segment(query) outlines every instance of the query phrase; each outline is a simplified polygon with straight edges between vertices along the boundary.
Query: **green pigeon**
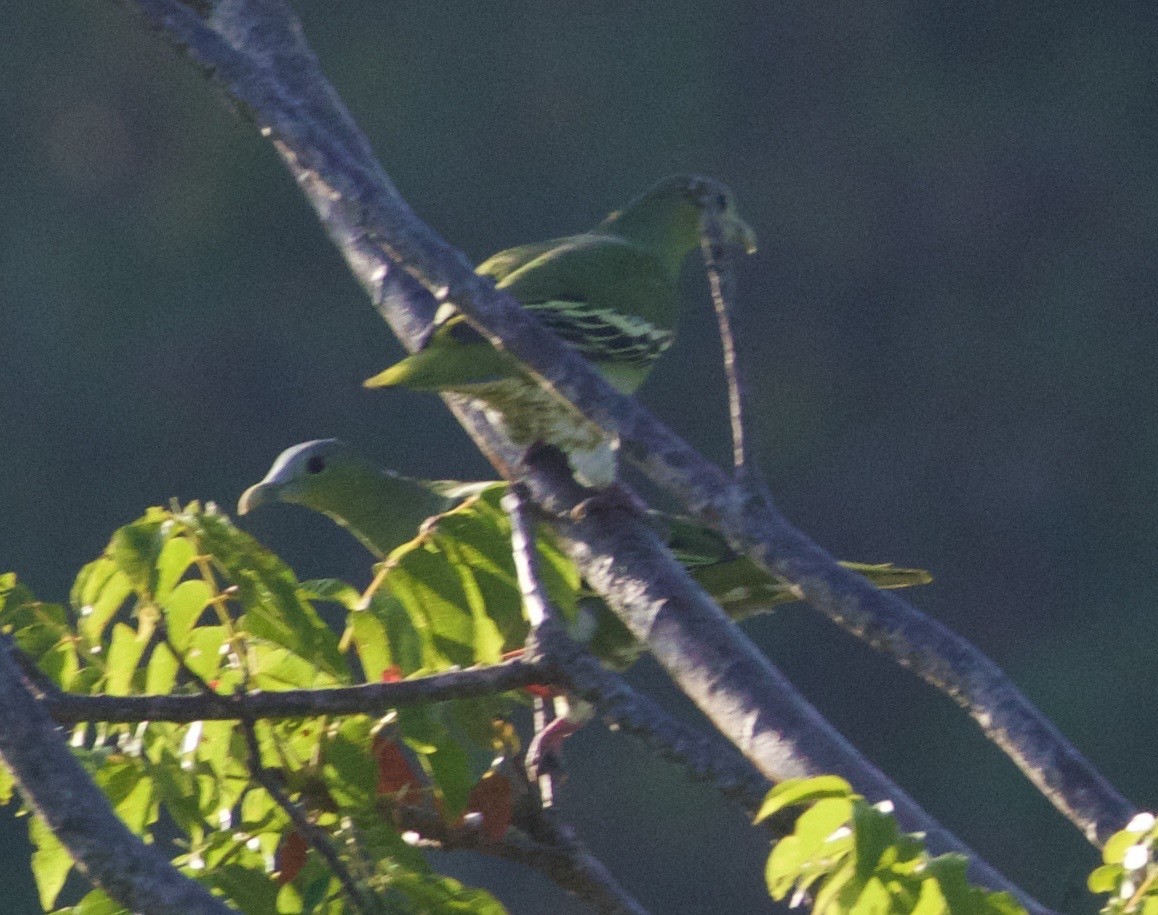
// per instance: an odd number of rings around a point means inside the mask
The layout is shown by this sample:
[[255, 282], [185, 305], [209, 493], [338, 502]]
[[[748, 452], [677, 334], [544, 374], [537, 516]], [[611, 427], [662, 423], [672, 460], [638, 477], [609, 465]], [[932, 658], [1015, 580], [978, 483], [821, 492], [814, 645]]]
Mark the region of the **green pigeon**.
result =
[[[239, 514], [246, 514], [260, 506], [276, 502], [298, 504], [324, 514], [348, 530], [377, 558], [386, 559], [396, 548], [414, 538], [427, 519], [453, 509], [464, 500], [497, 484], [493, 482], [467, 483], [414, 479], [379, 468], [354, 447], [335, 438], [297, 444], [279, 455], [264, 478], [244, 492], [238, 503]], [[719, 534], [690, 519], [654, 511], [648, 517], [678, 559], [733, 619], [744, 619], [800, 597], [792, 585], [770, 575], [746, 557], [733, 551]], [[641, 647], [607, 608], [592, 601], [591, 614], [575, 632], [597, 655], [620, 667], [626, 667], [638, 657]], [[927, 584], [932, 578], [925, 570], [899, 568], [886, 564], [842, 563], [885, 589]]]
[[[296, 444], [279, 455], [264, 478], [241, 494], [237, 511], [243, 515], [265, 504], [278, 502], [302, 505], [324, 514], [348, 530], [375, 556], [385, 560], [395, 549], [414, 538], [428, 519], [450, 511], [467, 499], [502, 483], [492, 482], [467, 483], [415, 479], [379, 468], [353, 447], [334, 438]], [[745, 557], [733, 552], [719, 534], [688, 518], [651, 511], [648, 516], [665, 539], [670, 549], [732, 618], [737, 620], [771, 610], [775, 605], [799, 599], [799, 594], [787, 583], [769, 575]], [[567, 628], [597, 656], [618, 669], [626, 669], [638, 659], [644, 648], [601, 600], [590, 597], [580, 601], [580, 613]], [[595, 714], [591, 704], [559, 694], [553, 698], [554, 719], [535, 734], [526, 751], [526, 768], [532, 781], [559, 768], [563, 742]], [[842, 563], [868, 577], [880, 587], [893, 588], [924, 584], [932, 579], [926, 571], [882, 565]]]
[[[683, 175], [666, 178], [588, 231], [566, 237], [511, 248], [494, 255], [476, 269], [533, 311], [538, 319], [595, 365], [611, 384], [624, 393], [635, 393], [663, 352], [673, 343], [681, 303], [677, 279], [686, 256], [699, 246], [701, 213], [710, 205], [719, 211], [728, 241], [752, 253], [755, 249], [754, 231], [737, 215], [730, 191], [712, 179]], [[365, 382], [367, 387], [396, 387], [463, 394], [480, 401], [516, 445], [553, 444], [567, 454], [579, 481], [602, 489], [615, 481], [615, 441], [556, 394], [543, 387], [516, 359], [492, 346], [450, 304], [441, 309], [423, 348]]]

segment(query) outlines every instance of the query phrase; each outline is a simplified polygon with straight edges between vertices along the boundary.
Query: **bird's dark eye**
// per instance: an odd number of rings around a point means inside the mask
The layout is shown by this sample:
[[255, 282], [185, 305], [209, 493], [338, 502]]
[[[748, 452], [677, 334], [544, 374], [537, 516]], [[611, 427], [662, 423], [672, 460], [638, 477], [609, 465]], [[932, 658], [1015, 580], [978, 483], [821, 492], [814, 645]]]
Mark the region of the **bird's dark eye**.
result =
[[315, 455], [310, 457], [307, 463], [307, 471], [311, 474], [316, 474], [320, 473], [325, 469], [326, 465], [325, 459], [319, 455]]
[[728, 199], [726, 195], [721, 193], [716, 198], [716, 203], [717, 207], [721, 210], [726, 210], [728, 203]]

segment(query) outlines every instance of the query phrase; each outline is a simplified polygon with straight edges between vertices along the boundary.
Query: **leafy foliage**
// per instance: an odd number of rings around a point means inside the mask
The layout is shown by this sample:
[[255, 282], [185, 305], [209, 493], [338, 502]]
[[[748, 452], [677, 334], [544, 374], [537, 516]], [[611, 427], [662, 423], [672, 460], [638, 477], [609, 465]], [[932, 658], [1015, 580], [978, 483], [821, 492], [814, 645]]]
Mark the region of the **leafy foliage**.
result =
[[1103, 865], [1093, 871], [1087, 883], [1092, 892], [1110, 895], [1102, 911], [1108, 915], [1158, 915], [1158, 819], [1151, 813], [1140, 813], [1123, 829], [1110, 838], [1103, 849]]
[[[390, 557], [366, 596], [339, 580], [299, 582], [287, 566], [210, 505], [153, 509], [115, 533], [103, 554], [80, 571], [66, 606], [39, 601], [11, 575], [0, 576], [0, 624], [53, 682], [72, 693], [126, 695], [175, 692], [319, 689], [433, 673], [457, 666], [494, 662], [521, 644], [526, 630], [509, 550], [485, 552], [469, 535], [472, 527], [496, 525], [497, 498], [474, 501], [450, 513]], [[286, 790], [330, 836], [358, 881], [393, 911], [502, 912], [497, 900], [432, 872], [421, 851], [404, 841], [396, 815], [402, 805], [418, 805], [455, 824], [468, 809], [480, 812], [488, 838], [500, 837], [509, 823], [510, 791], [491, 766], [495, 756], [513, 750], [514, 732], [504, 721], [514, 701], [508, 695], [398, 710], [378, 719], [363, 716], [256, 723], [262, 767], [276, 771]], [[243, 733], [233, 721], [160, 723], [80, 725], [72, 736], [77, 752], [120, 816], [138, 834], [170, 837], [176, 827], [175, 862], [244, 911], [337, 913], [344, 909], [338, 881], [293, 827], [287, 814], [255, 780]], [[52, 909], [72, 870], [71, 859], [47, 829], [33, 821], [34, 871], [45, 910]], [[543, 547], [553, 590], [564, 604], [575, 607], [578, 582], [549, 545]], [[65, 912], [119, 913], [116, 904], [96, 890]], [[0, 801], [12, 798], [11, 780], [0, 780]]]
[[928, 856], [921, 835], [901, 833], [887, 802], [872, 806], [837, 775], [784, 781], [770, 792], [756, 818], [756, 822], [784, 815], [790, 808], [804, 805], [807, 809], [797, 817], [793, 832], [776, 843], [767, 862], [766, 877], [770, 896], [779, 901], [790, 897], [793, 908], [810, 899], [815, 915], [1002, 915], [1024, 914], [1024, 909], [1007, 893], [992, 892], [969, 885], [966, 876], [967, 859], [959, 855]]

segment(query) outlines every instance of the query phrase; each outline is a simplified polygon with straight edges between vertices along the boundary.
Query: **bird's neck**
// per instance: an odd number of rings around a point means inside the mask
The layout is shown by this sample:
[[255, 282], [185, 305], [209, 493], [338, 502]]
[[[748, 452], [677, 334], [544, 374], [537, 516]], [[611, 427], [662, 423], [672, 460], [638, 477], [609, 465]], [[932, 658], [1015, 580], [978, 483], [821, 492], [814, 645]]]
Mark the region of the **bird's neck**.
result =
[[623, 210], [612, 214], [600, 225], [599, 230], [617, 235], [632, 243], [649, 251], [660, 261], [673, 281], [678, 280], [682, 264], [688, 253], [698, 246], [700, 235], [700, 210], [681, 195], [675, 199], [668, 197], [638, 200]]
[[450, 507], [450, 501], [418, 481], [373, 468], [359, 471], [349, 485], [337, 487], [327, 495], [326, 505], [320, 507], [326, 514], [347, 528], [374, 554], [384, 559], [398, 546], [414, 538], [422, 522], [427, 518]]

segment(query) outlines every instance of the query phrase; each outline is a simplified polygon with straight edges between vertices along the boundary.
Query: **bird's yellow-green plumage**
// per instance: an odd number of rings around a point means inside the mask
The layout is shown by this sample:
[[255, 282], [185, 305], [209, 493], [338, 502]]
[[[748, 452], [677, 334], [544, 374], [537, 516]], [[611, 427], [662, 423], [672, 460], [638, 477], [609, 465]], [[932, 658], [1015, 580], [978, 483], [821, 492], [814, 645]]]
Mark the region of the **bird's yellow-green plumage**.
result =
[[[477, 269], [535, 313], [539, 320], [596, 366], [623, 393], [633, 393], [673, 341], [681, 304], [677, 281], [683, 260], [699, 245], [700, 219], [705, 206], [719, 209], [730, 241], [752, 252], [755, 234], [736, 213], [729, 191], [717, 182], [692, 175], [665, 179], [590, 230], [575, 235], [508, 249], [484, 261]], [[478, 399], [517, 444], [550, 443], [566, 452], [581, 481], [600, 487], [615, 479], [613, 443], [601, 429], [583, 418], [573, 407], [539, 385], [517, 360], [495, 349], [452, 309], [442, 312], [424, 348], [366, 382], [369, 387], [399, 386], [419, 390], [456, 392]]]
[[[238, 504], [242, 515], [264, 504], [279, 502], [299, 504], [326, 515], [349, 530], [378, 558], [385, 559], [398, 547], [415, 537], [426, 518], [451, 510], [467, 498], [501, 484], [495, 482], [467, 483], [413, 479], [380, 469], [355, 448], [339, 440], [331, 439], [302, 443], [287, 450], [278, 457], [263, 480], [246, 490]], [[690, 519], [653, 511], [650, 520], [678, 559], [733, 619], [744, 619], [800, 597], [791, 585], [770, 575], [745, 556], [735, 553], [720, 534]], [[584, 639], [598, 656], [624, 667], [642, 650], [623, 625], [603, 604], [592, 601], [587, 625], [582, 626]], [[928, 583], [931, 579], [926, 571], [879, 564], [842, 563], [884, 588], [897, 588]]]

